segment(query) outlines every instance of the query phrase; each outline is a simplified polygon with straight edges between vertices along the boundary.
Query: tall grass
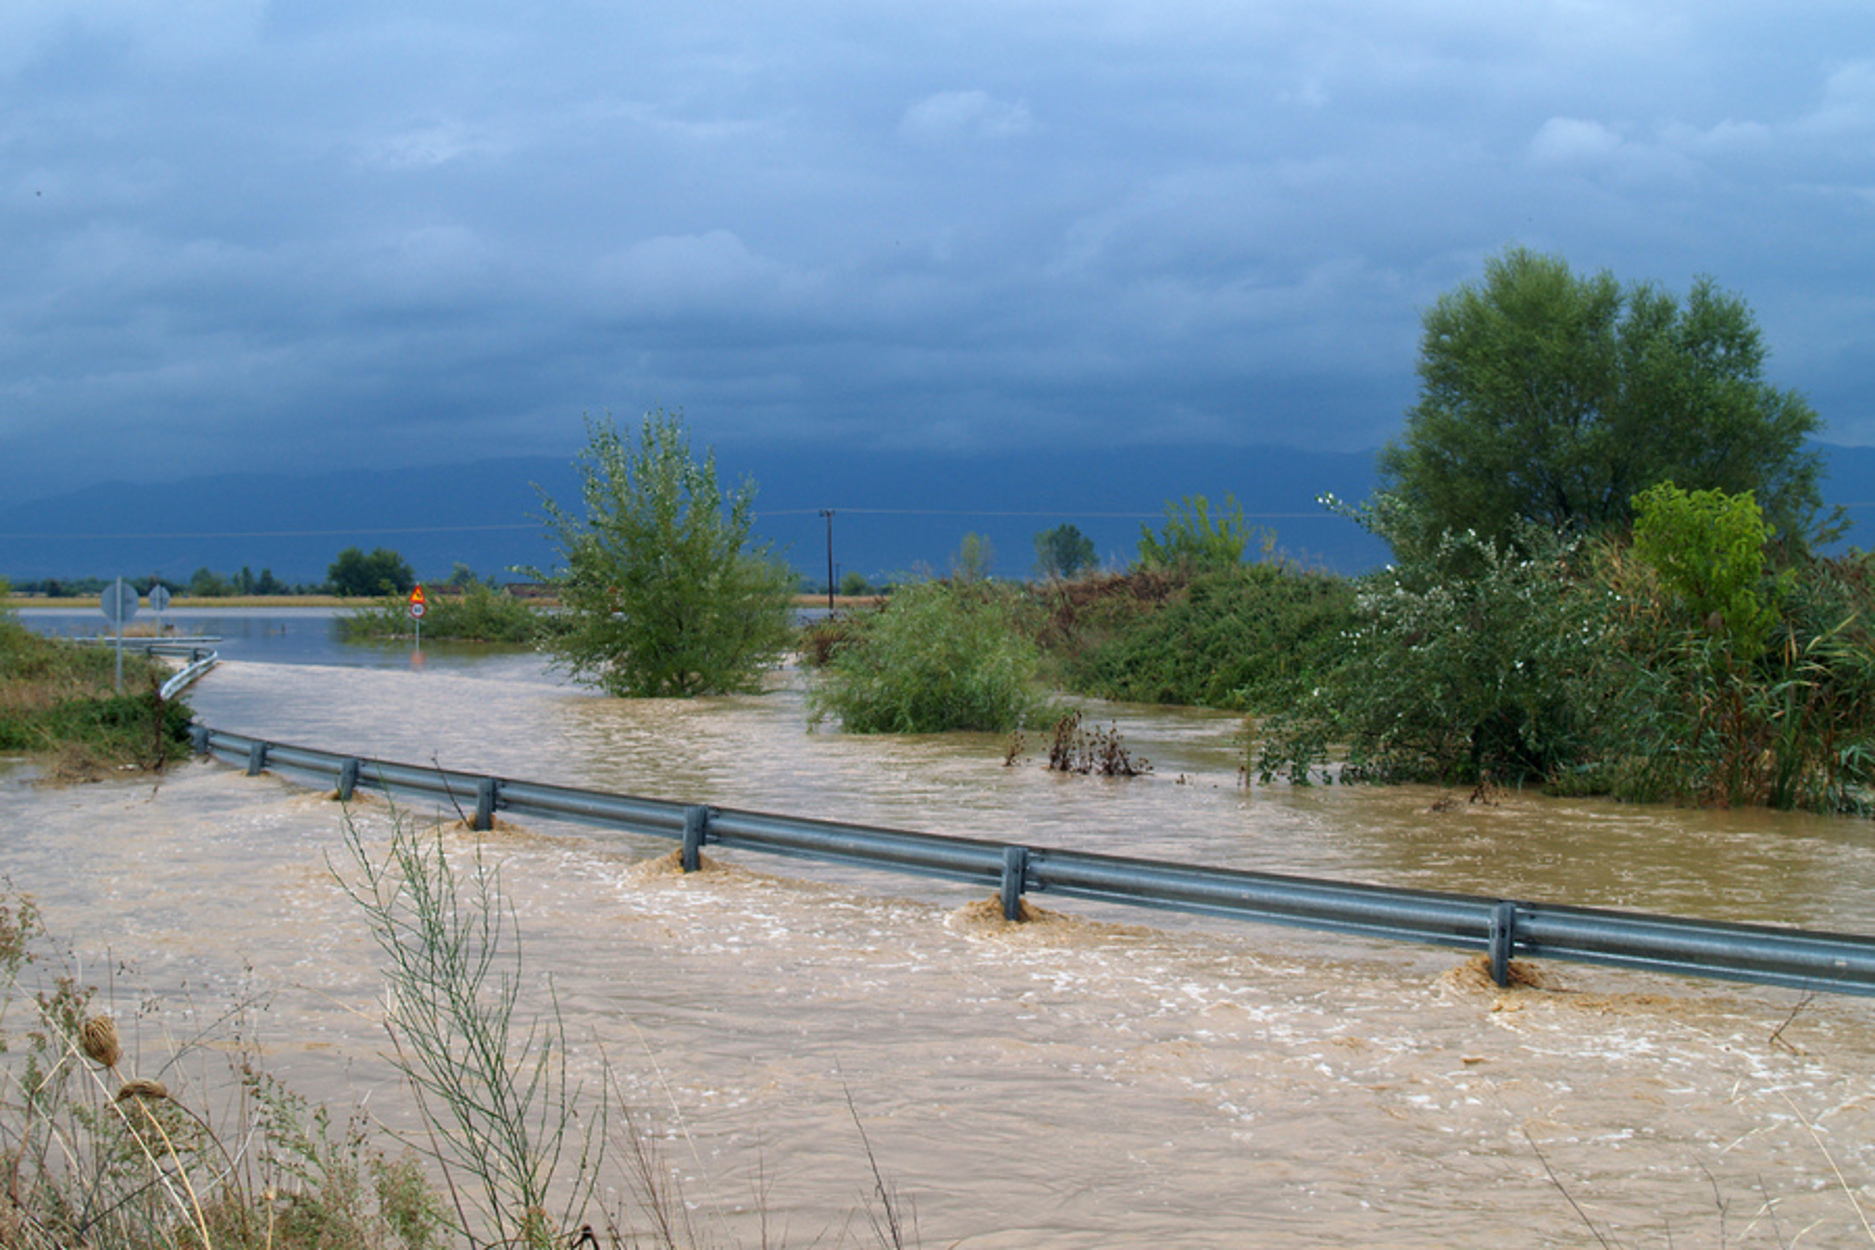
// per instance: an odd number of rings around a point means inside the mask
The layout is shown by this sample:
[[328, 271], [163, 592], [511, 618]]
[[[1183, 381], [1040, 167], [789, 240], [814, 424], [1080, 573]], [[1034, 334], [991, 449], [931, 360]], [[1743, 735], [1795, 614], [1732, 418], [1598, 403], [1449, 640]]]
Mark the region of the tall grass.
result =
[[440, 828], [422, 834], [399, 818], [382, 858], [368, 850], [355, 823], [347, 818], [345, 890], [364, 915], [383, 958], [388, 992], [385, 1026], [393, 1046], [393, 1062], [414, 1094], [427, 1132], [412, 1143], [439, 1168], [454, 1206], [457, 1227], [474, 1246], [524, 1247], [539, 1250], [560, 1246], [591, 1204], [604, 1160], [609, 1100], [603, 1082], [589, 1094], [569, 1077], [567, 1037], [557, 1007], [532, 1015], [518, 1014], [523, 955], [510, 906], [501, 893], [496, 869], [475, 849], [461, 866], [447, 853]]

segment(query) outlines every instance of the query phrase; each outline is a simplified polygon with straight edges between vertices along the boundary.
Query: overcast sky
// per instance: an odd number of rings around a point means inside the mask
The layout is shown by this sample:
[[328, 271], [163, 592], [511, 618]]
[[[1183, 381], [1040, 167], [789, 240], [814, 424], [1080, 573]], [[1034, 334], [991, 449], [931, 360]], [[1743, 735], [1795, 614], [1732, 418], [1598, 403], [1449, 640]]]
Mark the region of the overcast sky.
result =
[[841, 449], [1226, 442], [1363, 448], [1393, 437], [1411, 400], [1420, 311], [1511, 243], [1682, 291], [1701, 273], [1749, 300], [1769, 341], [1771, 380], [1806, 393], [1838, 443], [1875, 439], [1875, 5], [1403, 0], [841, 3], [315, 0], [8, 0], [0, 6], [0, 470], [22, 496], [104, 479], [254, 466], [420, 463], [577, 450], [584, 413], [681, 406], [697, 436], [722, 446], [781, 438]]

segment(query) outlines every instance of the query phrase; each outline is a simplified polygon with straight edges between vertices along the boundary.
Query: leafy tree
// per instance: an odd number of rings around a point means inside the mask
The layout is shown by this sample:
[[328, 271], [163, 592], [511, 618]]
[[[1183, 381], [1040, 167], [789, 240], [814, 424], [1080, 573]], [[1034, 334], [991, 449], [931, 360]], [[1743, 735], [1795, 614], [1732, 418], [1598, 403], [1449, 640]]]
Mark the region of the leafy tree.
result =
[[727, 496], [719, 489], [714, 454], [694, 460], [679, 415], [655, 411], [647, 414], [635, 441], [608, 421], [588, 423], [589, 444], [579, 459], [585, 516], [575, 516], [543, 494], [547, 531], [566, 567], [551, 576], [572, 619], [568, 630], [548, 641], [561, 668], [618, 696], [671, 697], [756, 689], [762, 674], [792, 642], [796, 574], [764, 545], [751, 544], [755, 486], [748, 480]]
[[1708, 630], [1731, 638], [1741, 658], [1753, 658], [1762, 651], [1771, 627], [1778, 621], [1774, 583], [1767, 594], [1766, 543], [1772, 532], [1750, 492], [1732, 497], [1719, 490], [1688, 492], [1667, 481], [1650, 488], [1633, 500], [1637, 515], [1633, 533], [1634, 553], [1653, 568], [1662, 586], [1695, 621], [1712, 623]]
[[1158, 534], [1142, 524], [1138, 548], [1140, 563], [1147, 568], [1185, 568], [1193, 572], [1220, 570], [1242, 564], [1255, 531], [1246, 524], [1240, 504], [1227, 493], [1223, 508], [1213, 517], [1209, 501], [1204, 495], [1191, 495], [1165, 505], [1166, 523]]
[[335, 595], [350, 597], [374, 596], [389, 594], [406, 594], [415, 586], [415, 575], [408, 563], [395, 551], [382, 547], [376, 548], [368, 555], [355, 546], [342, 550], [328, 570], [328, 581]]
[[856, 597], [872, 593], [872, 588], [868, 580], [864, 575], [854, 571], [846, 571], [841, 578], [839, 585], [839, 594], [848, 597]]
[[994, 564], [995, 555], [994, 546], [988, 538], [975, 532], [967, 532], [961, 541], [958, 551], [951, 557], [951, 573], [954, 580], [965, 584], [988, 579]]
[[1044, 579], [1071, 579], [1081, 570], [1093, 567], [1097, 560], [1095, 543], [1074, 525], [1065, 523], [1034, 535], [1037, 576]]
[[187, 586], [187, 593], [194, 597], [208, 598], [229, 596], [235, 593], [235, 587], [227, 580], [206, 567], [197, 569], [192, 575]]
[[1669, 478], [1689, 490], [1753, 491], [1777, 531], [1800, 544], [1819, 502], [1820, 455], [1804, 445], [1820, 420], [1799, 394], [1773, 388], [1763, 379], [1764, 349], [1750, 308], [1702, 277], [1683, 302], [1648, 283], [1621, 286], [1608, 272], [1578, 277], [1562, 259], [1515, 248], [1487, 262], [1483, 280], [1444, 294], [1424, 316], [1419, 366], [1421, 389], [1401, 440], [1384, 448], [1379, 460], [1382, 492], [1398, 495], [1430, 524], [1427, 532], [1404, 537], [1424, 545], [1436, 543], [1440, 530], [1469, 531], [1501, 543], [1521, 520], [1559, 533], [1620, 531], [1632, 523], [1632, 497]]
[[484, 585], [492, 589], [495, 584], [492, 578], [484, 582], [472, 568], [461, 562], [453, 562], [451, 574], [441, 584], [446, 587], [461, 591], [466, 591], [479, 585]]

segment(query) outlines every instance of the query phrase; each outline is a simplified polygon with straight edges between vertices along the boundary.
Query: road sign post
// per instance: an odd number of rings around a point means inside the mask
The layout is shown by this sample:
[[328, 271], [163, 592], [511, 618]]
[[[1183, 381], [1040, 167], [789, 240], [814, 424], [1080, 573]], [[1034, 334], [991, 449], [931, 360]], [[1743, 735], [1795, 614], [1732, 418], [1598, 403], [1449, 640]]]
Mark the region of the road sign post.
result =
[[427, 610], [427, 605], [423, 589], [420, 584], [414, 587], [409, 598], [408, 613], [415, 624], [414, 650], [421, 651], [421, 624]]
[[123, 625], [138, 613], [138, 597], [134, 589], [126, 587], [120, 576], [101, 596], [100, 605], [103, 614], [114, 624], [116, 640], [116, 693], [122, 694]]

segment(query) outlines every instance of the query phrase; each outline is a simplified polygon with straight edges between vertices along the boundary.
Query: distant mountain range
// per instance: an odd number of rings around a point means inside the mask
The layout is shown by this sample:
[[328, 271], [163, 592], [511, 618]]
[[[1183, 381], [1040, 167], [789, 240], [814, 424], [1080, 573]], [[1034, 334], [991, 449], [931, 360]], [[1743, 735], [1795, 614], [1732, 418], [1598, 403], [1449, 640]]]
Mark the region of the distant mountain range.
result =
[[[1168, 501], [1200, 493], [1216, 504], [1233, 494], [1253, 524], [1269, 530], [1279, 548], [1302, 562], [1353, 574], [1385, 561], [1385, 546], [1315, 502], [1325, 491], [1358, 503], [1373, 489], [1373, 452], [1312, 452], [1274, 447], [1171, 447], [948, 456], [906, 453], [830, 454], [822, 449], [718, 448], [718, 463], [725, 482], [748, 476], [758, 482], [758, 531], [816, 584], [826, 580], [829, 508], [835, 572], [857, 571], [873, 581], [923, 569], [944, 571], [966, 532], [990, 539], [998, 575], [1024, 578], [1034, 566], [1033, 535], [1066, 521], [1091, 537], [1102, 560], [1117, 566], [1131, 560], [1142, 523], [1158, 527]], [[425, 579], [444, 578], [457, 562], [507, 581], [512, 566], [551, 565], [554, 556], [540, 525], [540, 487], [570, 509], [579, 505], [579, 480], [570, 461], [530, 458], [388, 470], [210, 476], [163, 483], [105, 483], [78, 492], [0, 507], [0, 575], [16, 582], [51, 577], [160, 575], [182, 581], [203, 566], [227, 576], [245, 566], [289, 582], [317, 582], [343, 547], [392, 547]], [[1875, 448], [1829, 446], [1825, 497], [1868, 527], [1875, 508]], [[1852, 531], [1848, 542], [1869, 546], [1869, 535]]]

